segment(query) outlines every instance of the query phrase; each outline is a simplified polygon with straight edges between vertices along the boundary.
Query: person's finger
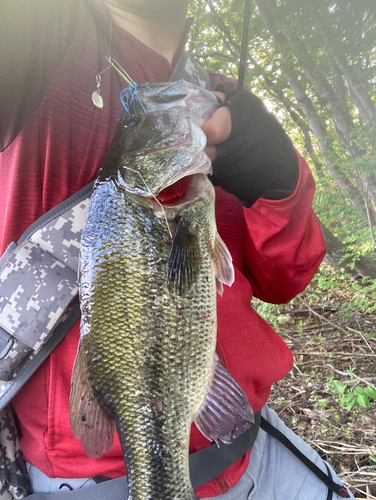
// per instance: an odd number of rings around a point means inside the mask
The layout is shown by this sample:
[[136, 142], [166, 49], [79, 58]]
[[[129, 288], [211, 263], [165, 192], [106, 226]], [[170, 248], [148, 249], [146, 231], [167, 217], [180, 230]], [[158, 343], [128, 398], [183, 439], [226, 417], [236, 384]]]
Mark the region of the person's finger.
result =
[[229, 138], [231, 131], [231, 114], [229, 108], [224, 106], [215, 111], [212, 116], [203, 124], [202, 128], [207, 138], [207, 144], [209, 145], [218, 144], [225, 141]]
[[212, 162], [217, 159], [218, 155], [217, 149], [215, 145], [209, 145], [207, 146], [206, 146], [205, 150], [204, 150], [207, 155], [211, 161]]

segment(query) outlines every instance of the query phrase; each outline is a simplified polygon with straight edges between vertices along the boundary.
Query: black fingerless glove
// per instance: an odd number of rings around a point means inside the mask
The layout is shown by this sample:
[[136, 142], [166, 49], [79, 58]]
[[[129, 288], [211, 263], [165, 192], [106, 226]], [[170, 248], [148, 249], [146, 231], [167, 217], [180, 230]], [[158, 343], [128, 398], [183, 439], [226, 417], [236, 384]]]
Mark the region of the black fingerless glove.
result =
[[290, 139], [278, 121], [267, 109], [259, 98], [247, 91], [231, 90], [222, 84], [216, 87], [216, 91], [225, 92], [225, 101], [222, 105], [227, 105], [231, 113], [232, 127], [230, 137], [224, 142], [217, 145], [218, 157], [213, 163], [213, 174], [211, 178], [213, 184], [221, 187], [226, 191], [236, 195], [244, 206], [249, 207], [262, 196], [271, 199], [282, 199], [290, 196], [293, 192], [298, 179], [298, 162], [296, 152]]

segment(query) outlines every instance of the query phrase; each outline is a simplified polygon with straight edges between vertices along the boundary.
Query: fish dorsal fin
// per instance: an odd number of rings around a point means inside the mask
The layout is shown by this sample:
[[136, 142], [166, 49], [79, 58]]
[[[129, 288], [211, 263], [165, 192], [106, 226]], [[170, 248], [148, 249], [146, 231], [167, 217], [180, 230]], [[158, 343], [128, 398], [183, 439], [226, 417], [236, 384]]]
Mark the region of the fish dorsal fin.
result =
[[194, 229], [181, 217], [177, 225], [172, 244], [167, 264], [167, 286], [170, 292], [180, 295], [191, 288], [192, 284], [196, 281], [200, 267], [201, 255], [199, 242], [198, 229]]
[[74, 438], [81, 440], [82, 447], [89, 457], [94, 458], [98, 458], [103, 454], [108, 452], [112, 446], [115, 428], [114, 423], [106, 414], [102, 408], [95, 394], [90, 378], [88, 368], [83, 355], [83, 351], [80, 344], [75, 362], [72, 377], [70, 401], [70, 422]]
[[215, 355], [214, 364], [214, 372], [212, 381], [203, 403], [194, 419], [195, 424], [204, 436], [208, 439], [217, 442], [220, 440], [226, 444], [230, 443], [249, 428], [254, 422], [254, 414], [246, 395], [243, 390], [222, 365], [217, 355]]
[[214, 245], [214, 260], [216, 280], [216, 285], [217, 291], [222, 297], [223, 291], [223, 284], [230, 286], [232, 285], [235, 279], [235, 274], [233, 265], [232, 261], [232, 257], [227, 247], [218, 233], [216, 233]]

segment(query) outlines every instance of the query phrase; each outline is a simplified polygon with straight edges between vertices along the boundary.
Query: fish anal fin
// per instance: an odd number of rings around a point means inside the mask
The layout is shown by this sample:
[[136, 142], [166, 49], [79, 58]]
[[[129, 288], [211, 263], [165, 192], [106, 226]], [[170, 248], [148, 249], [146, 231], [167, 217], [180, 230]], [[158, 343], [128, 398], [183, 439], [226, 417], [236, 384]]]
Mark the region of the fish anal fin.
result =
[[194, 282], [196, 282], [200, 268], [201, 256], [199, 241], [198, 229], [194, 229], [181, 217], [177, 225], [172, 244], [167, 264], [167, 286], [170, 292], [181, 296], [185, 291], [189, 290]]
[[223, 288], [223, 284], [216, 276], [216, 290], [219, 295], [222, 296], [223, 294], [224, 289]]
[[243, 390], [223, 366], [216, 354], [214, 362], [214, 373], [212, 381], [203, 404], [194, 418], [194, 422], [202, 434], [208, 439], [217, 442], [220, 440], [226, 444], [230, 443], [249, 428], [254, 422], [254, 416], [252, 408]]
[[77, 355], [74, 366], [71, 385], [70, 404], [70, 422], [74, 438], [80, 439], [83, 448], [87, 455], [92, 458], [98, 458], [111, 449], [113, 441], [115, 426], [113, 421], [107, 415], [100, 404], [95, 394], [94, 389], [91, 383], [88, 368], [80, 345]]
[[219, 286], [219, 283], [222, 283], [231, 286], [235, 279], [235, 274], [231, 255], [227, 247], [217, 232], [214, 243], [214, 258], [215, 272], [217, 283], [217, 291], [221, 296], [223, 292], [223, 286]]

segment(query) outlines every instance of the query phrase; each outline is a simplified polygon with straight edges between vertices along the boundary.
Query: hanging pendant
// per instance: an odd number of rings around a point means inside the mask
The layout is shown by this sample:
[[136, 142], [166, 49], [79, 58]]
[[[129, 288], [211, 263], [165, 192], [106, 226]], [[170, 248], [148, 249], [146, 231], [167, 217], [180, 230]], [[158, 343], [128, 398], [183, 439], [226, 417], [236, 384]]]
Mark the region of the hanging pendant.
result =
[[97, 88], [96, 89], [92, 94], [92, 101], [95, 106], [101, 109], [103, 108], [103, 103], [104, 105], [103, 99], [100, 93], [101, 79], [101, 77], [99, 73], [97, 76], [96, 74], [96, 84]]
[[94, 105], [98, 108], [102, 109], [103, 107], [103, 99], [100, 93], [99, 88], [92, 93], [92, 101]]

